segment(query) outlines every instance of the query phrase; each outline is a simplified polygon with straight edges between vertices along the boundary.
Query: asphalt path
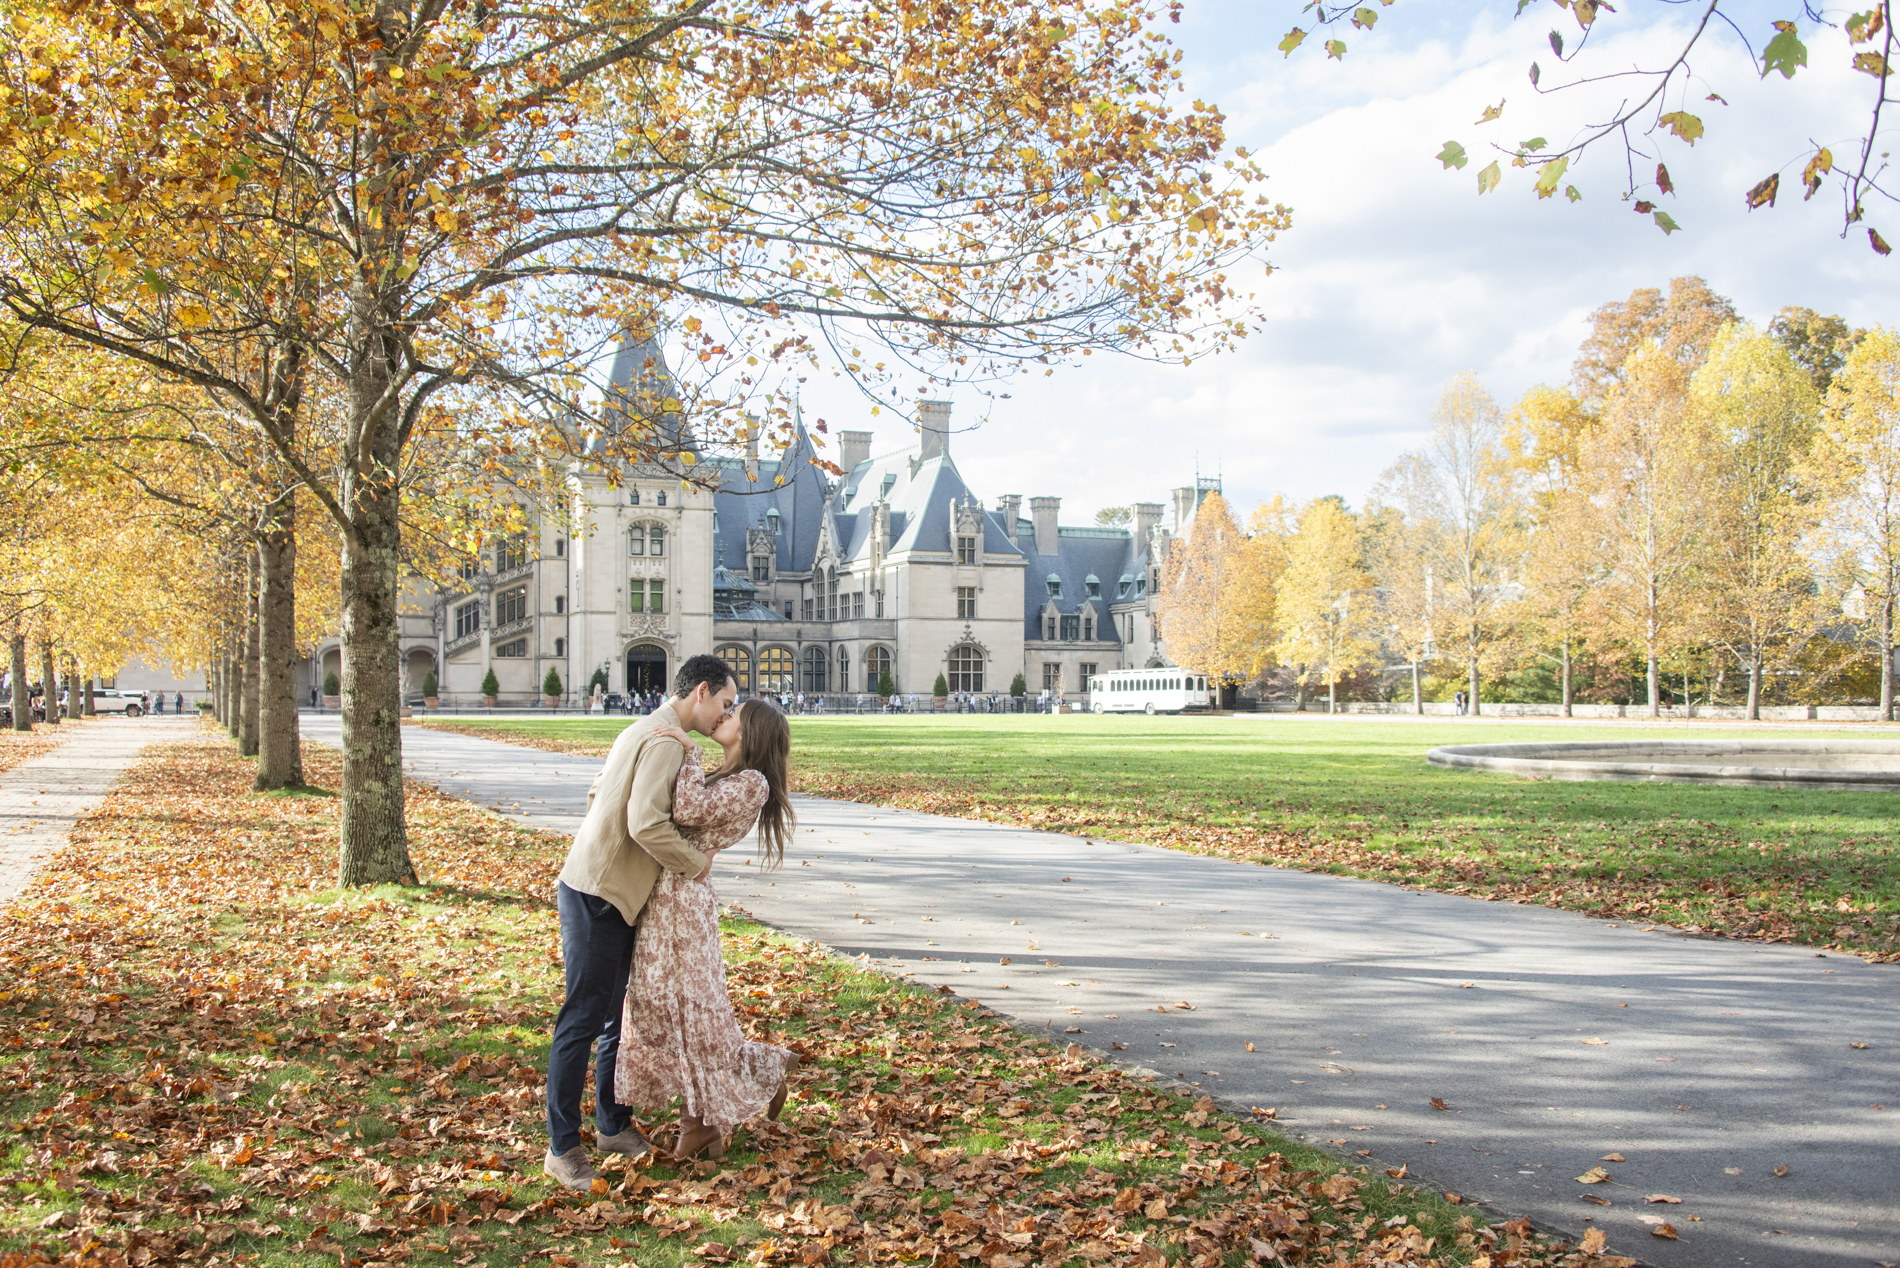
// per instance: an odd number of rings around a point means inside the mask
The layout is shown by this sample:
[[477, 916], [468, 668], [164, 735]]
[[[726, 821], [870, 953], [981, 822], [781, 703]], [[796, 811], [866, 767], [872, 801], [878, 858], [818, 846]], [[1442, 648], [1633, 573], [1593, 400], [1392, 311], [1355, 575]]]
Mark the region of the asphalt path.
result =
[[[796, 844], [781, 871], [763, 874], [738, 846], [716, 874], [723, 901], [769, 924], [909, 978], [978, 1000], [1024, 1028], [1090, 1047], [1123, 1066], [1197, 1087], [1241, 1115], [1270, 1109], [1279, 1130], [1365, 1162], [1578, 1238], [1592, 1225], [1605, 1231], [1611, 1249], [1657, 1265], [1880, 1265], [1900, 1258], [1900, 968], [1790, 947], [1681, 936], [1549, 910], [870, 806], [802, 798]], [[599, 762], [408, 726], [404, 759], [412, 775], [533, 826], [572, 833]], [[304, 718], [306, 734], [336, 743], [335, 719]], [[1664, 1219], [1679, 1233], [1673, 1242], [1650, 1233]], [[1608, 1181], [1578, 1183], [1595, 1167]]]

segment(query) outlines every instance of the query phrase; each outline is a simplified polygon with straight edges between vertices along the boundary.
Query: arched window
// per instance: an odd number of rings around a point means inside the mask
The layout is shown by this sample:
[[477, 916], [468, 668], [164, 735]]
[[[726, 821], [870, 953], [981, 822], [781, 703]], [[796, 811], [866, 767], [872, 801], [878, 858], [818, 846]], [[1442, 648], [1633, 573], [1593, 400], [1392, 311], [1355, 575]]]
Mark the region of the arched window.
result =
[[811, 692], [819, 692], [827, 689], [827, 678], [828, 660], [826, 650], [818, 646], [812, 646], [805, 649], [804, 658], [802, 691]]
[[737, 645], [728, 645], [717, 648], [715, 654], [725, 663], [732, 674], [739, 693], [750, 695], [752, 689], [751, 678], [751, 657], [747, 649]]
[[629, 491], [629, 505], [637, 506], [641, 504], [640, 491], [636, 488]]
[[557, 638], [554, 640], [555, 654], [558, 657], [564, 657], [566, 654], [565, 638]]
[[850, 673], [851, 659], [848, 649], [840, 647], [837, 652], [837, 669], [836, 690], [846, 692], [851, 690], [851, 677]]
[[665, 530], [657, 525], [648, 529], [648, 554], [657, 557], [664, 555]]
[[974, 646], [964, 645], [953, 650], [950, 655], [948, 681], [950, 689], [954, 692], [979, 692], [983, 690], [984, 663], [982, 652]]
[[836, 569], [828, 569], [827, 577], [826, 620], [835, 622], [838, 618], [838, 586]]
[[657, 493], [656, 501], [656, 505], [660, 507], [667, 507], [667, 496], [666, 491], [662, 490]]
[[629, 530], [628, 539], [628, 548], [630, 556], [644, 556], [646, 548], [646, 527], [641, 525], [637, 525]]
[[874, 646], [868, 651], [866, 659], [866, 691], [881, 691], [883, 678], [892, 673], [892, 658], [889, 649], [879, 646]]
[[784, 648], [773, 647], [762, 650], [759, 655], [759, 690], [763, 692], [788, 692], [794, 689], [793, 671], [794, 665], [792, 653]]

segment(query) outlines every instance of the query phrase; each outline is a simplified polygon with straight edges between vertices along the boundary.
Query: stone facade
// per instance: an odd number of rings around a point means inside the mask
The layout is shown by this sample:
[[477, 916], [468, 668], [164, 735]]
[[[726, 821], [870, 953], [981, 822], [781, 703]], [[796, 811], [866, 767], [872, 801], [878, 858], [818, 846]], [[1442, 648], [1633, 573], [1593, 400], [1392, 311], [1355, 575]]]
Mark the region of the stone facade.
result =
[[[572, 522], [586, 527], [571, 541], [556, 527], [492, 551], [452, 590], [410, 586], [403, 632], [407, 696], [419, 696], [425, 674], [435, 669], [444, 705], [476, 706], [485, 670], [495, 668], [503, 706], [539, 705], [547, 668], [559, 670], [566, 704], [578, 703], [598, 671], [612, 693], [664, 689], [683, 657], [710, 649], [732, 664], [743, 693], [875, 694], [885, 673], [898, 694], [929, 696], [940, 673], [950, 691], [1005, 694], [1019, 673], [1031, 698], [1047, 689], [1072, 699], [1085, 695], [1087, 673], [1169, 663], [1155, 635], [1155, 591], [1169, 543], [1186, 531], [1212, 481], [1175, 491], [1173, 523], [1163, 529], [1161, 504], [1138, 504], [1131, 526], [1060, 527], [1058, 498], [1031, 498], [1028, 519], [1014, 493], [986, 508], [965, 483], [950, 454], [950, 404], [924, 401], [915, 444], [874, 456], [870, 432], [838, 434], [839, 479], [812, 465], [813, 450], [804, 432], [778, 461], [750, 459], [713, 464], [713, 488], [690, 487], [660, 467], [627, 469], [617, 484], [592, 473], [571, 476]], [[336, 666], [335, 640], [318, 648], [306, 677]]]

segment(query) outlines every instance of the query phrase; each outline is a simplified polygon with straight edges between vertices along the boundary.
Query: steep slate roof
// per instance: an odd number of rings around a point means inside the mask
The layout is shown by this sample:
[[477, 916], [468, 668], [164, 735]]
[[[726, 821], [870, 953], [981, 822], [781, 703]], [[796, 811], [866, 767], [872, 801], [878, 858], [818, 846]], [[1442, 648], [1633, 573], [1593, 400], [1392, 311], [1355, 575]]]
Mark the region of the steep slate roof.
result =
[[[1056, 555], [1037, 554], [1033, 520], [1018, 520], [1018, 540], [1028, 563], [1024, 570], [1024, 628], [1026, 640], [1043, 641], [1042, 616], [1050, 601], [1047, 581], [1052, 574], [1061, 581], [1061, 596], [1054, 602], [1062, 615], [1080, 615], [1086, 610], [1094, 613], [1096, 637], [1092, 642], [1107, 647], [1120, 647], [1119, 632], [1108, 611], [1116, 591], [1116, 583], [1132, 553], [1132, 534], [1123, 528], [1059, 527]], [[1085, 581], [1092, 574], [1099, 580], [1100, 597], [1088, 598]]]
[[[715, 562], [741, 572], [750, 572], [745, 540], [748, 528], [765, 526], [769, 511], [776, 510], [780, 516], [776, 569], [784, 573], [810, 570], [826, 508], [824, 472], [809, 463], [814, 450], [801, 422], [796, 430], [794, 444], [777, 459], [759, 461], [756, 482], [747, 481], [742, 461], [727, 460], [720, 462], [720, 484], [713, 497], [718, 523], [715, 551]], [[775, 478], [783, 471], [787, 483], [775, 486]]]
[[[659, 447], [665, 450], [690, 450], [694, 443], [683, 412], [662, 410], [663, 401], [678, 397], [678, 388], [658, 341], [650, 337], [644, 340], [623, 342], [616, 351], [605, 396], [602, 420], [608, 434], [616, 434], [631, 421], [656, 423], [659, 430]], [[590, 446], [594, 453], [605, 449], [604, 436]]]

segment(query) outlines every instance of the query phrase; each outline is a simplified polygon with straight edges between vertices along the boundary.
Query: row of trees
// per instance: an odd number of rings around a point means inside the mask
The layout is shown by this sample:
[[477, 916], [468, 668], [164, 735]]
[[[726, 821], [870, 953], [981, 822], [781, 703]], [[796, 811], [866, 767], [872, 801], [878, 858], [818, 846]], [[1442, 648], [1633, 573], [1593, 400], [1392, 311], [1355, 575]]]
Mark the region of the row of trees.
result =
[[1800, 684], [1802, 696], [1877, 694], [1884, 717], [1892, 718], [1896, 604], [1900, 604], [1900, 332], [1883, 327], [1861, 332], [1803, 309], [1786, 309], [1765, 330], [1738, 319], [1731, 304], [1692, 277], [1599, 309], [1566, 388], [1536, 387], [1506, 411], [1467, 373], [1443, 390], [1427, 442], [1385, 471], [1361, 513], [1330, 497], [1294, 509], [1278, 499], [1256, 509], [1244, 532], [1218, 497], [1202, 506], [1189, 539], [1172, 551], [1161, 628], [1172, 657], [1236, 681], [1290, 675], [1299, 698], [1374, 670], [1409, 672], [1411, 698], [1462, 688], [1473, 703], [1536, 692], [1539, 678], [1566, 711], [1579, 694], [1579, 666], [1593, 695], [1617, 694], [1623, 666], [1634, 662], [1652, 716], [1672, 682], [1699, 676], [1709, 699], [1735, 700], [1754, 718], [1775, 684]]

